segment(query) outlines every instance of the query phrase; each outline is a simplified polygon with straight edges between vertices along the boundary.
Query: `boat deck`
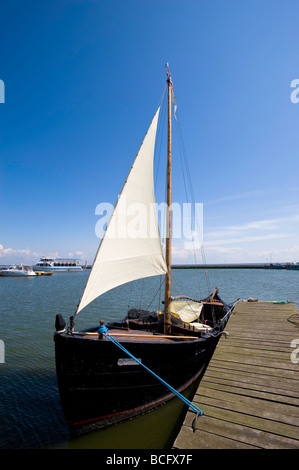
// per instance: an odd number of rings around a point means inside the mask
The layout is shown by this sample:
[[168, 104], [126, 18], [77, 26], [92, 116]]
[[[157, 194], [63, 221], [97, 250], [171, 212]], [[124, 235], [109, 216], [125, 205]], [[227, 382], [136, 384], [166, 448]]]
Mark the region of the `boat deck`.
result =
[[[115, 340], [122, 343], [135, 341], [134, 342], [161, 342], [165, 343], [165, 342], [184, 341], [192, 340], [193, 341], [198, 338], [195, 336], [169, 336], [161, 334], [157, 334], [150, 331], [138, 330], [131, 329], [127, 330], [121, 329], [110, 329], [108, 332]], [[85, 334], [81, 331], [80, 336], [82, 338], [98, 341], [99, 337], [98, 333], [90, 332]], [[108, 339], [103, 337], [102, 341], [111, 341]], [[79, 333], [75, 333], [75, 335], [79, 335]], [[199, 334], [200, 337], [200, 331]]]
[[195, 415], [188, 411], [181, 429], [173, 445], [173, 449], [299, 449], [299, 329], [299, 311], [293, 303], [287, 303], [238, 301], [226, 329], [229, 333], [228, 339], [221, 338], [212, 359], [193, 399], [194, 403], [203, 410], [204, 416], [197, 418], [196, 432], [194, 433], [191, 425]]

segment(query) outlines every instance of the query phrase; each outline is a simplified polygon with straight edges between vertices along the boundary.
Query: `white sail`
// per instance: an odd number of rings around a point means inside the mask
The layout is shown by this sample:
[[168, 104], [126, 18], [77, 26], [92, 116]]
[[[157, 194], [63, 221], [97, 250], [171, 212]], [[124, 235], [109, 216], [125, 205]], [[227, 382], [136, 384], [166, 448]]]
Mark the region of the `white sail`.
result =
[[158, 109], [132, 166], [111, 217], [95, 258], [89, 278], [77, 310], [77, 313], [102, 294], [115, 287], [134, 280], [166, 273], [167, 269], [162, 247], [155, 204], [153, 173], [153, 164], [156, 133], [159, 113]]

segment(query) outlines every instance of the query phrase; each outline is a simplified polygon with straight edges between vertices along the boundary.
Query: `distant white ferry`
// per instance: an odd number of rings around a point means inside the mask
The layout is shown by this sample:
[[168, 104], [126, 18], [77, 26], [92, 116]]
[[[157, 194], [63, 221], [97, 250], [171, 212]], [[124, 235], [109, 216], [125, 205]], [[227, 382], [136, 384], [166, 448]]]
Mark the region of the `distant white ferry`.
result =
[[34, 271], [40, 271], [38, 270], [47, 271], [82, 271], [82, 267], [80, 264], [79, 260], [75, 259], [66, 259], [42, 257], [39, 262], [34, 265], [33, 268]]

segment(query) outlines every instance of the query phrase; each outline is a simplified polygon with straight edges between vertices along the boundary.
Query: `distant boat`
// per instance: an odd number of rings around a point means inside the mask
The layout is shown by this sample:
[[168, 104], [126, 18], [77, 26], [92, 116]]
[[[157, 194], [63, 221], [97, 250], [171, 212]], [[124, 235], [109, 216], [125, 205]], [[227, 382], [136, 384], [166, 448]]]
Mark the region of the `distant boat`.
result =
[[[68, 327], [60, 314], [56, 316], [55, 349], [57, 378], [62, 406], [67, 420], [72, 429], [79, 433], [110, 425], [149, 411], [175, 397], [203, 375], [231, 313], [232, 307], [225, 304], [219, 296], [217, 287], [208, 297], [201, 300], [184, 296], [171, 297], [171, 222], [170, 217], [171, 197], [171, 115], [173, 92], [172, 80], [167, 66], [168, 113], [167, 188], [167, 213], [168, 233], [165, 258], [159, 231], [157, 213], [150, 212], [155, 205], [153, 177], [153, 160], [159, 108], [155, 115], [126, 180], [99, 247], [84, 291], [75, 313], [70, 319]], [[105, 292], [130, 281], [165, 274], [164, 311], [144, 311], [136, 309], [130, 310], [123, 320], [98, 327], [76, 332], [74, 327], [76, 315], [91, 302]], [[125, 198], [134, 204], [141, 204], [152, 217], [151, 233], [139, 238], [133, 238], [115, 235], [115, 227], [119, 220], [123, 221], [122, 202]], [[123, 223], [129, 228], [130, 219]], [[148, 218], [143, 224], [149, 223]]]
[[272, 263], [265, 265], [265, 268], [270, 269], [285, 269], [286, 266], [284, 264], [280, 263]]
[[37, 264], [32, 267], [36, 271], [62, 271], [60, 272], [69, 271], [82, 271], [82, 267], [79, 260], [75, 259], [69, 259], [42, 257], [39, 262], [35, 263]]
[[299, 270], [299, 264], [298, 262], [294, 262], [292, 263], [286, 263], [285, 268], [291, 270]]
[[0, 276], [13, 277], [22, 277], [35, 276], [36, 274], [32, 269], [32, 267], [27, 265], [21, 264], [19, 265], [13, 265], [6, 269], [1, 268], [0, 272]]

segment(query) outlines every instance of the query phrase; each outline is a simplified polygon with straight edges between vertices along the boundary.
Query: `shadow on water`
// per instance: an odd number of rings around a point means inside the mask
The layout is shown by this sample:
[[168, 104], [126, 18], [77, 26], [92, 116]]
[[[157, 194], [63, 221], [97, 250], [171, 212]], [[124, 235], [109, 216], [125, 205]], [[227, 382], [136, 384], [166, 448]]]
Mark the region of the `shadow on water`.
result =
[[[175, 398], [166, 404], [148, 413], [113, 426], [78, 437], [72, 437], [62, 411], [57, 387], [55, 371], [39, 370], [32, 372], [21, 370], [17, 372], [11, 370], [1, 376], [0, 405], [1, 426], [0, 435], [0, 448], [5, 449], [170, 449], [183, 422], [188, 407], [179, 398]], [[183, 394], [191, 400], [196, 390], [196, 383]]]
[[[183, 424], [184, 418], [188, 408], [179, 398], [176, 397], [169, 402], [148, 413], [102, 430], [95, 431], [75, 439], [71, 439], [63, 448], [74, 449], [171, 449], [174, 441]], [[189, 399], [193, 399], [192, 398], [198, 386], [198, 382], [189, 388], [183, 395]]]

